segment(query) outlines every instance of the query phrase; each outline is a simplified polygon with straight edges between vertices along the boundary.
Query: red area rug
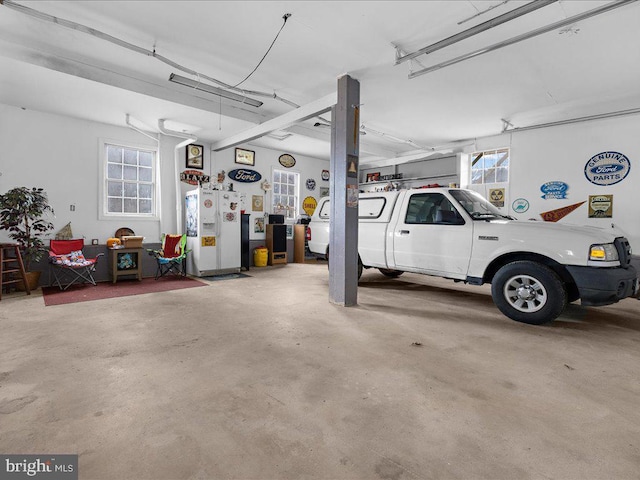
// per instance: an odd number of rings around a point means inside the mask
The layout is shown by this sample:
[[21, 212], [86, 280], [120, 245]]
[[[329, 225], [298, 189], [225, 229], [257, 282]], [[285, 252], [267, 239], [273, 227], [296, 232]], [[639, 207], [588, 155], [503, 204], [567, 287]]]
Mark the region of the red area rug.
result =
[[90, 284], [74, 285], [62, 292], [58, 287], [42, 287], [43, 297], [46, 306], [66, 304], [135, 295], [168, 291], [196, 287], [204, 286], [208, 284], [188, 277], [181, 277], [169, 276], [158, 279], [150, 278], [145, 278], [141, 281], [135, 280], [120, 280], [116, 283], [108, 282], [101, 282], [94, 286]]

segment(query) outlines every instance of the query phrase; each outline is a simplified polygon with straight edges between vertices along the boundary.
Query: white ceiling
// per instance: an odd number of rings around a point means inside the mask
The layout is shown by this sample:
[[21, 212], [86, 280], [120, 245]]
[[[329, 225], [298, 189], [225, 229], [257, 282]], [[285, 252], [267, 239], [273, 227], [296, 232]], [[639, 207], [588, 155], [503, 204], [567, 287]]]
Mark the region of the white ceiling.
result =
[[[395, 66], [396, 46], [410, 53], [528, 3], [521, 1], [194, 1], [12, 1], [16, 4], [88, 27], [164, 57], [185, 68], [234, 86], [255, 68], [283, 24], [283, 14], [292, 13], [266, 59], [241, 88], [277, 96], [302, 106], [335, 91], [338, 77], [347, 73], [360, 82], [361, 120], [367, 134], [361, 137], [361, 163], [447, 147], [453, 142], [501, 133], [504, 119], [519, 127], [640, 107], [640, 1], [571, 25], [409, 80], [408, 72], [445, 61], [612, 2], [562, 0], [451, 46]], [[221, 140], [293, 109], [292, 105], [270, 97], [248, 96], [265, 102], [259, 109], [168, 82], [171, 73], [197, 78], [150, 56], [80, 31], [28, 15], [6, 5], [0, 5], [0, 103], [123, 126], [128, 113], [139, 126], [153, 130], [165, 118], [167, 128], [185, 130], [207, 143]], [[294, 135], [284, 140], [263, 137], [252, 144], [319, 158], [329, 158], [329, 128], [315, 126], [316, 118], [291, 127]]]

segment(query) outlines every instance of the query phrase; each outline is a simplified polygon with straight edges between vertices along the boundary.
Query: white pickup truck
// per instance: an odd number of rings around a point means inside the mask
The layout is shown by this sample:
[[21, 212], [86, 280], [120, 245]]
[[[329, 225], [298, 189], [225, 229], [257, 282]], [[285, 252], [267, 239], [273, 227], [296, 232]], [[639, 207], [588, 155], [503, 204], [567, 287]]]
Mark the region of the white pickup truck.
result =
[[[631, 265], [631, 248], [628, 241], [617, 230], [582, 226], [571, 226], [540, 221], [518, 221], [503, 215], [495, 207], [474, 191], [464, 189], [433, 188], [359, 194], [358, 268], [360, 276], [363, 268], [378, 268], [385, 276], [396, 277], [406, 271], [442, 277], [475, 285], [490, 283], [493, 300], [502, 313], [514, 320], [531, 324], [542, 324], [553, 320], [562, 312], [568, 302], [580, 300], [582, 305], [594, 306], [607, 305], [638, 294], [637, 270]], [[329, 197], [320, 200], [310, 222], [307, 235], [310, 252], [329, 259]]]

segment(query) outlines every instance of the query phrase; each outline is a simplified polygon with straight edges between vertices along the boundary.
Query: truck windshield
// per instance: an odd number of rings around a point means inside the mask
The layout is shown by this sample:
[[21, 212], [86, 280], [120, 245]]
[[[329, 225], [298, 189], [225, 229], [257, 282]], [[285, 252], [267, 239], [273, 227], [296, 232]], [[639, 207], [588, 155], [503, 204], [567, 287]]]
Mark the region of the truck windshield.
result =
[[501, 214], [499, 210], [493, 205], [476, 192], [465, 190], [450, 190], [449, 193], [455, 198], [471, 217], [474, 220], [478, 219], [482, 220], [494, 218], [505, 218], [509, 219], [512, 218]]

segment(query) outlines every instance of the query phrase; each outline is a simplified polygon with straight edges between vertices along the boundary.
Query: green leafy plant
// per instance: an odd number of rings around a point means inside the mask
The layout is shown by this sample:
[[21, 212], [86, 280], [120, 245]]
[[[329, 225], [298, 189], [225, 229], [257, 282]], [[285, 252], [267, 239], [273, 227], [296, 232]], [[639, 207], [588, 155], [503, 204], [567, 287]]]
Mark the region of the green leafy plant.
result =
[[9, 232], [9, 237], [19, 244], [25, 265], [25, 270], [29, 270], [31, 262], [37, 263], [43, 256], [47, 250], [41, 237], [54, 228], [53, 224], [44, 218], [45, 214], [54, 214], [53, 208], [49, 205], [46, 193], [40, 188], [17, 187], [0, 196], [0, 228]]

